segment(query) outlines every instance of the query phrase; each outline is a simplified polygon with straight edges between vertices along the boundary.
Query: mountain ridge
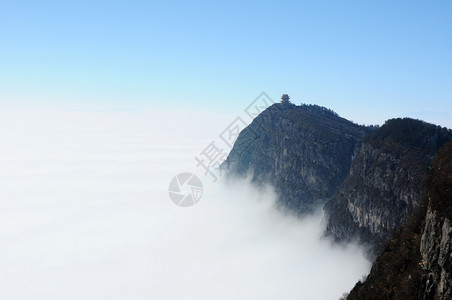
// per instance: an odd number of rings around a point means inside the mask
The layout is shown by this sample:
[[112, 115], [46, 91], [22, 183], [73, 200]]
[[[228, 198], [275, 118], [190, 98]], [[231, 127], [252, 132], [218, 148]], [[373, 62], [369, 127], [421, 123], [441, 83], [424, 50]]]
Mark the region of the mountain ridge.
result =
[[[450, 238], [445, 240], [441, 237], [451, 233], [452, 206], [444, 205], [444, 199], [452, 199], [450, 183], [442, 201], [436, 201], [430, 195], [432, 178], [430, 166], [440, 150], [448, 143], [448, 152], [452, 152], [452, 130], [412, 118], [397, 118], [388, 120], [381, 126], [361, 126], [343, 118], [327, 108], [314, 105], [296, 105], [286, 103], [272, 105], [255, 118], [251, 124], [241, 132], [228, 157], [222, 166], [230, 174], [244, 176], [250, 173], [255, 184], [269, 183], [273, 185], [278, 195], [278, 204], [298, 214], [308, 213], [320, 206], [324, 207], [327, 223], [325, 235], [331, 236], [338, 242], [358, 241], [368, 246], [370, 259], [375, 261], [371, 272], [364, 283], [359, 282], [350, 293], [350, 299], [370, 299], [365, 294], [373, 291], [373, 283], [380, 287], [387, 297], [374, 299], [411, 299], [402, 297], [412, 296], [410, 288], [417, 291], [416, 297], [427, 300], [432, 295], [443, 295], [452, 293], [445, 282], [452, 278], [450, 271], [444, 272], [444, 265], [449, 267], [452, 243]], [[424, 268], [437, 268], [428, 274], [418, 271], [420, 259]], [[382, 277], [386, 273], [396, 281], [390, 284]], [[392, 256], [402, 255], [403, 259], [397, 263]], [[413, 287], [413, 282], [423, 284], [420, 290]], [[444, 188], [436, 185], [437, 195]], [[393, 276], [400, 273], [411, 278]]]
[[348, 296], [348, 300], [364, 299], [452, 299], [452, 262], [451, 258], [452, 238], [452, 142], [450, 142], [440, 149], [431, 166], [426, 184], [427, 188], [423, 195], [422, 202], [412, 215], [385, 244], [380, 254], [375, 261], [369, 274], [363, 282], [358, 282]]
[[304, 213], [313, 211], [319, 205], [324, 203], [335, 192], [347, 175], [353, 156], [356, 147], [359, 147], [359, 141], [373, 129], [355, 124], [322, 107], [305, 105], [297, 106], [290, 104], [273, 104], [255, 118], [252, 123], [240, 133], [227, 159], [222, 166], [231, 173], [242, 176], [252, 173], [252, 181], [256, 183], [270, 183], [275, 187], [280, 199], [279, 203], [297, 213]]
[[362, 144], [350, 169], [349, 174], [335, 195], [329, 199], [323, 208], [328, 216], [326, 234], [335, 238], [336, 241], [345, 241], [358, 240], [364, 243], [370, 244], [373, 249], [371, 256], [375, 256], [386, 239], [413, 211], [420, 204], [430, 163], [436, 153], [452, 136], [450, 130], [418, 120], [407, 118], [389, 119], [383, 126], [364, 137]]

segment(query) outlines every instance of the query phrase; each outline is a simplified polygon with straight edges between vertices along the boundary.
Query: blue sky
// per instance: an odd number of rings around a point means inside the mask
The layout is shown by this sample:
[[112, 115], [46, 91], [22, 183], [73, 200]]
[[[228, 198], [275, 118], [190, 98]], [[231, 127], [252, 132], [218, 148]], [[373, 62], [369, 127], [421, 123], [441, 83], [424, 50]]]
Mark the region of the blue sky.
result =
[[2, 1], [0, 12], [0, 102], [4, 106], [40, 107], [44, 106], [85, 107], [155, 108], [172, 106], [239, 113], [263, 90], [276, 101], [283, 92], [290, 94], [294, 103], [314, 103], [329, 107], [343, 116], [361, 123], [379, 123], [394, 116], [412, 116], [449, 126], [452, 113], [452, 2], [448, 1], [226, 1], [164, 1], [43, 1]]

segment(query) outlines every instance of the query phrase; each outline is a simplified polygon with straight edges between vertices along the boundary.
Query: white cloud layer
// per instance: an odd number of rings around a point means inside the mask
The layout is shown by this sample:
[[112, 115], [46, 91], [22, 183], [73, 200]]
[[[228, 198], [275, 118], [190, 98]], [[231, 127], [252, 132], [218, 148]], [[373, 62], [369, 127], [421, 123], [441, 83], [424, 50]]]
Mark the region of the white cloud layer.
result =
[[[218, 117], [166, 112], [91, 112], [21, 111], [3, 109], [0, 117], [0, 299], [276, 299], [337, 299], [368, 271], [369, 263], [357, 246], [340, 247], [320, 238], [323, 226], [321, 213], [300, 220], [277, 211], [273, 206], [275, 196], [270, 188], [261, 192], [246, 182], [214, 183], [199, 170], [193, 157], [203, 150], [229, 124], [220, 122]], [[166, 191], [172, 176], [185, 171], [197, 172], [204, 184], [204, 195], [198, 204], [189, 208], [180, 208], [171, 202]]]

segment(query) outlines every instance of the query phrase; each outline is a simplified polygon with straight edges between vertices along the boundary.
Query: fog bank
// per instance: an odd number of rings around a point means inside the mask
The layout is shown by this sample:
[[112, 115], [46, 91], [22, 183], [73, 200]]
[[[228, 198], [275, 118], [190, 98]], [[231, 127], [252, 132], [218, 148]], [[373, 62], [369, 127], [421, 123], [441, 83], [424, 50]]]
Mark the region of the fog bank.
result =
[[[0, 298], [5, 299], [337, 299], [368, 271], [370, 265], [356, 245], [340, 247], [320, 238], [323, 228], [321, 212], [302, 219], [284, 214], [273, 207], [276, 196], [270, 186], [260, 191], [244, 180], [225, 182], [221, 180], [215, 182], [197, 167], [194, 158], [229, 124], [220, 122], [218, 116], [163, 112], [3, 111], [0, 116]], [[167, 191], [170, 180], [180, 172], [195, 172], [204, 184], [203, 196], [196, 205], [186, 208], [177, 207], [170, 199]]]

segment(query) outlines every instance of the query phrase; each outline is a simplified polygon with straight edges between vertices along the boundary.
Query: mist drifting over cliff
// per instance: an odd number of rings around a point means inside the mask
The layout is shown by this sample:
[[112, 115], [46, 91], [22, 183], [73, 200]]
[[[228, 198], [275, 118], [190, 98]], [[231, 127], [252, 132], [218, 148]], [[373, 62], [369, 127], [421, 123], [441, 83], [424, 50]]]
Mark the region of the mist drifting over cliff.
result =
[[180, 172], [197, 170], [193, 157], [203, 150], [228, 124], [220, 122], [218, 116], [211, 116], [200, 122], [200, 114], [187, 114], [183, 112], [59, 111], [37, 111], [3, 110], [0, 120], [0, 177], [2, 181], [0, 188], [0, 299], [300, 299], [337, 299], [369, 270], [369, 263], [355, 244], [340, 248], [321, 238], [324, 226], [320, 212], [301, 219], [280, 212], [273, 206], [276, 196], [271, 187], [257, 189], [245, 180], [213, 182], [208, 176], [200, 176], [204, 186], [203, 196], [197, 205], [187, 208], [177, 207], [168, 197], [168, 182]]

